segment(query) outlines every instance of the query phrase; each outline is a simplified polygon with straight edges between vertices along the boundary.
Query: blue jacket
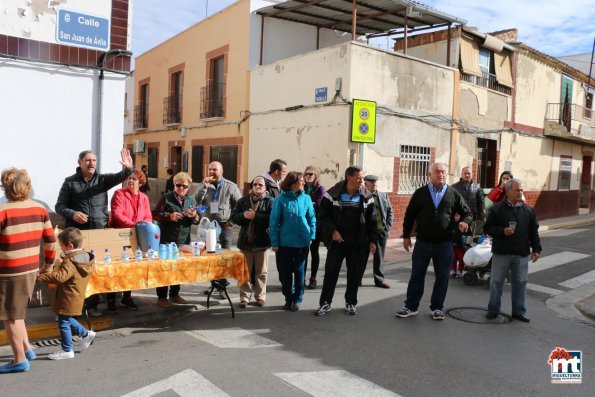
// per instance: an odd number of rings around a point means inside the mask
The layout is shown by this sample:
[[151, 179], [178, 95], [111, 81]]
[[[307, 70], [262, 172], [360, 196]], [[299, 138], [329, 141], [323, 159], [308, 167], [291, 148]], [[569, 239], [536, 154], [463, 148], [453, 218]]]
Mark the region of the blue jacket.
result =
[[307, 194], [303, 193], [297, 194], [292, 191], [284, 191], [275, 199], [270, 217], [269, 230], [272, 247], [307, 247], [316, 236], [316, 217], [311, 199]]

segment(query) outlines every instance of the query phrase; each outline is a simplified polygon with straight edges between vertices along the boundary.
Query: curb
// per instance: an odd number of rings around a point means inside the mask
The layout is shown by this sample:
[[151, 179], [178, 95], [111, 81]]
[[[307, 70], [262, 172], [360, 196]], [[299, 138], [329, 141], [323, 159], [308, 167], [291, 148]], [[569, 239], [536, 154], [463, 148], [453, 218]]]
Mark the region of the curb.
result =
[[[154, 299], [150, 299], [136, 298], [137, 302], [142, 302], [138, 311], [130, 311], [126, 309], [120, 310], [118, 314], [109, 316], [93, 317], [89, 317], [93, 330], [98, 331], [126, 327], [138, 324], [149, 322], [168, 320], [175, 317], [200, 310], [204, 307], [199, 304], [172, 305], [172, 307], [167, 309], [155, 307]], [[44, 322], [39, 324], [27, 325], [28, 338], [33, 342], [40, 340], [58, 338], [60, 335], [58, 327], [56, 322]], [[0, 347], [9, 343], [4, 329], [0, 330]], [[77, 317], [77, 319], [85, 328], [89, 328], [86, 321], [83, 317]]]
[[591, 224], [595, 223], [595, 218], [590, 218], [586, 219], [581, 219], [570, 221], [564, 222], [548, 225], [540, 225], [539, 232], [551, 230], [562, 229], [571, 227], [582, 226]]
[[595, 294], [590, 297], [583, 300], [575, 303], [575, 307], [580, 313], [591, 321], [595, 321]]

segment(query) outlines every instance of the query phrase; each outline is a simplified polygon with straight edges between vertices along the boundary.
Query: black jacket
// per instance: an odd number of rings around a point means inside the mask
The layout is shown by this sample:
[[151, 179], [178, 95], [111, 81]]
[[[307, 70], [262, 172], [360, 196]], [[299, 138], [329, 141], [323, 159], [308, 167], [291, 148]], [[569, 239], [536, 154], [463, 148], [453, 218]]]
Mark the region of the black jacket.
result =
[[[59, 193], [55, 208], [56, 212], [66, 219], [65, 227], [76, 227], [83, 230], [96, 229], [102, 229], [107, 227], [108, 219], [108, 197], [107, 192], [112, 188], [123, 182], [132, 172], [132, 168], [126, 168], [117, 173], [111, 174], [99, 174], [96, 172], [90, 180], [87, 182], [80, 172], [80, 167], [77, 167], [75, 174], [65, 179]], [[88, 222], [84, 224], [79, 224], [72, 219], [76, 211], [82, 212], [88, 215]]]
[[[320, 204], [318, 216], [318, 224], [320, 225], [321, 239], [324, 243], [326, 247], [330, 247], [332, 243], [332, 234], [340, 223], [342, 213], [341, 194], [346, 192], [346, 181], [340, 181], [326, 192]], [[370, 242], [377, 242], [379, 235], [376, 219], [376, 214], [373, 197], [369, 191], [362, 185], [359, 190], [361, 215], [359, 221], [359, 228], [358, 237], [361, 248], [367, 250]]]
[[248, 231], [251, 221], [242, 216], [244, 212], [251, 208], [250, 195], [240, 198], [232, 212], [231, 219], [232, 223], [241, 226], [237, 243], [237, 247], [241, 250], [255, 251], [270, 248], [271, 244], [268, 230], [269, 226], [269, 221], [274, 199], [267, 194], [259, 203], [254, 220], [254, 241], [251, 248], [248, 243]]
[[485, 220], [485, 202], [483, 192], [479, 184], [471, 181], [466, 186], [465, 184], [462, 179], [460, 181], [450, 186], [457, 190], [465, 200], [465, 201], [472, 211], [474, 220], [478, 220], [482, 221]]
[[179, 245], [184, 244], [190, 244], [191, 238], [191, 226], [198, 223], [198, 215], [193, 218], [185, 216], [177, 222], [169, 220], [169, 216], [174, 212], [178, 212], [183, 213], [191, 207], [196, 206], [196, 202], [192, 196], [188, 195], [184, 197], [183, 205], [180, 205], [176, 198], [174, 192], [170, 192], [161, 196], [153, 211], [153, 219], [159, 221], [159, 225], [161, 230], [160, 243], [162, 244], [174, 242]]
[[[514, 208], [507, 199], [494, 205], [490, 208], [484, 229], [484, 232], [492, 237], [492, 252], [503, 255], [512, 255], [527, 256], [532, 252], [541, 252], [542, 248], [540, 242], [538, 231], [539, 226], [533, 209], [526, 204]], [[516, 222], [515, 233], [509, 236], [504, 236], [504, 228], [508, 227], [511, 221]]]
[[441, 242], [452, 241], [454, 234], [453, 223], [452, 221], [454, 214], [457, 213], [461, 216], [460, 222], [465, 222], [470, 226], [474, 216], [465, 201], [457, 191], [450, 186], [447, 187], [443, 197], [437, 209], [434, 206], [429, 188], [427, 185], [416, 190], [411, 198], [406, 211], [403, 224], [403, 239], [410, 238], [414, 223], [416, 224], [417, 239], [429, 243], [437, 243]]

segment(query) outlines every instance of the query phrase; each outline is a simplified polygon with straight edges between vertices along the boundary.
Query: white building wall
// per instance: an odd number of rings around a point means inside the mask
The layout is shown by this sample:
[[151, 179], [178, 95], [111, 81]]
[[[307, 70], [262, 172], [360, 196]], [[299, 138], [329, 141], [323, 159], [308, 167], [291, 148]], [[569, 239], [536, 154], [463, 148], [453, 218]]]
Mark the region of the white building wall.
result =
[[[400, 145], [412, 145], [434, 147], [438, 161], [447, 162], [450, 142], [450, 122], [453, 104], [454, 70], [360, 44], [348, 43], [278, 61], [251, 71], [251, 98], [249, 175], [261, 173], [273, 158], [294, 159], [288, 163], [288, 169], [301, 169], [311, 163], [323, 169], [323, 182], [328, 186], [341, 179], [346, 166], [353, 163], [363, 165], [366, 172], [380, 176], [380, 189], [392, 191], [394, 157], [400, 156]], [[359, 144], [350, 142], [351, 105], [338, 98], [332, 107], [315, 103], [315, 88], [327, 87], [328, 93], [327, 103], [332, 100], [337, 77], [342, 81], [341, 96], [347, 100], [360, 99], [376, 101], [378, 106], [376, 144], [365, 144], [362, 158]], [[431, 125], [422, 121], [422, 117], [430, 115], [446, 120], [441, 126]], [[285, 111], [285, 107], [304, 106], [301, 110]], [[403, 118], [395, 113], [409, 116]]]
[[[43, 201], [52, 211], [64, 178], [74, 173], [77, 166], [78, 153], [88, 149], [96, 151], [97, 91], [98, 76], [96, 71], [59, 65], [10, 61], [4, 61], [0, 70], [0, 86], [4, 93], [15, 93], [15, 95], [0, 95], [0, 127], [2, 131], [2, 143], [0, 147], [0, 169], [11, 167], [26, 168], [30, 174], [34, 190], [34, 198]], [[124, 107], [124, 75], [106, 73], [104, 83], [102, 155], [97, 161], [103, 172], [118, 172], [121, 168], [119, 162], [123, 139], [122, 111]]]

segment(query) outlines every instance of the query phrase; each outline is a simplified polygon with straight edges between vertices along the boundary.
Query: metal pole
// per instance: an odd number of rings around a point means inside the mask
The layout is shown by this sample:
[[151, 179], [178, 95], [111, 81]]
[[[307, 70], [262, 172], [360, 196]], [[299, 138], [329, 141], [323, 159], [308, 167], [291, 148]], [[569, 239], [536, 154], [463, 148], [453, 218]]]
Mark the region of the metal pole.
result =
[[592, 53], [591, 60], [589, 72], [589, 77], [587, 87], [587, 91], [590, 87], [590, 84], [592, 72], [593, 63], [595, 51], [595, 36], [594, 39]]
[[209, 18], [208, 17], [208, 0], [206, 0], [205, 13], [205, 19]]
[[353, 0], [353, 4], [352, 23], [352, 41], [355, 41], [356, 39], [357, 16], [357, 0]]

